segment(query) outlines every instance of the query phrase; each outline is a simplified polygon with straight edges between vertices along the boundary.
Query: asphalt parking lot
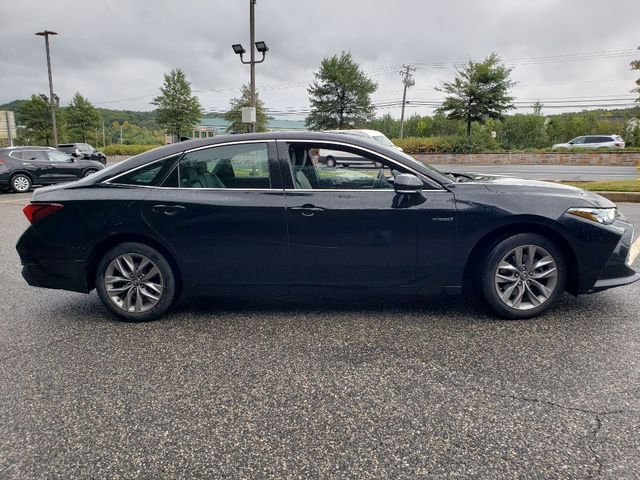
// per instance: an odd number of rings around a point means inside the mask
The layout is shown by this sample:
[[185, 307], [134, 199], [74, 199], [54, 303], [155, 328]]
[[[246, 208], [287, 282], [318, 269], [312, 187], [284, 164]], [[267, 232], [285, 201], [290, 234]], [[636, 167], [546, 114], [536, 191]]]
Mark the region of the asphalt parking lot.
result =
[[[28, 195], [1, 194], [0, 203], [0, 478], [425, 478], [640, 478], [640, 284], [577, 298], [566, 295], [548, 316], [526, 321], [496, 320], [457, 298], [379, 298], [359, 297], [251, 299], [220, 298], [183, 305], [159, 322], [143, 324], [119, 323], [100, 305], [97, 296], [29, 288], [22, 279], [14, 244], [27, 223], [20, 210]], [[640, 204], [621, 204], [621, 209], [635, 225], [640, 226]]]

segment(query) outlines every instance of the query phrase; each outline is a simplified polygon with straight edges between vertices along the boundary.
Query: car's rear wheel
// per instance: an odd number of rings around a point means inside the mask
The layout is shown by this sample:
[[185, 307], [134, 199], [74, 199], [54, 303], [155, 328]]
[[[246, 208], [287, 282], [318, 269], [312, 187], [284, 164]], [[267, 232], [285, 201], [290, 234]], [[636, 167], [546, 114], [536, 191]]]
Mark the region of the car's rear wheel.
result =
[[31, 187], [32, 183], [30, 177], [24, 174], [17, 174], [12, 176], [10, 182], [11, 188], [14, 192], [19, 193], [24, 193], [29, 191]]
[[148, 321], [160, 317], [172, 304], [175, 294], [175, 278], [171, 266], [161, 253], [149, 246], [144, 244], [131, 242], [118, 245], [107, 253], [100, 261], [97, 268], [95, 281], [98, 294], [104, 305], [121, 318], [131, 321]]
[[529, 233], [523, 233], [506, 238], [494, 245], [484, 263], [480, 273], [480, 283], [484, 297], [490, 308], [500, 316], [511, 319], [521, 319], [528, 318], [541, 314], [551, 307], [564, 290], [567, 276], [565, 260], [561, 250], [549, 239], [541, 235]]

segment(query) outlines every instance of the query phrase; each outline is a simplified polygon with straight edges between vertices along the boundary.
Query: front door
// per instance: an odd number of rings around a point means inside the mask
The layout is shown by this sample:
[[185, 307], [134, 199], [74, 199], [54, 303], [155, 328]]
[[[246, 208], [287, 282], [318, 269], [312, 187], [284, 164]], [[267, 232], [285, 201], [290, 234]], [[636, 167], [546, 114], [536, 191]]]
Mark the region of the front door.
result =
[[65, 153], [55, 150], [46, 151], [52, 166], [52, 177], [55, 182], [65, 182], [77, 180], [82, 177], [83, 170], [79, 165], [77, 159]]
[[287, 286], [289, 269], [288, 244], [283, 192], [277, 163], [275, 142], [246, 142], [209, 147], [185, 153], [161, 188], [155, 188], [144, 201], [143, 214], [146, 220], [171, 247], [186, 267], [191, 283], [196, 286], [241, 286], [274, 285]]
[[[285, 191], [291, 253], [292, 285], [345, 286], [437, 286], [442, 276], [439, 271], [443, 257], [449, 256], [455, 241], [455, 206], [452, 193], [442, 189], [429, 190], [427, 183], [423, 192], [415, 194], [397, 194], [393, 187], [394, 176], [400, 173], [411, 173], [406, 168], [370, 153], [337, 144], [325, 145], [304, 142], [279, 142], [283, 180], [290, 183]], [[361, 155], [362, 161], [348, 167], [340, 165], [328, 166], [320, 157], [323, 150], [338, 151], [348, 149], [344, 155]], [[422, 255], [418, 266], [418, 249], [428, 249], [429, 255], [426, 261]]]

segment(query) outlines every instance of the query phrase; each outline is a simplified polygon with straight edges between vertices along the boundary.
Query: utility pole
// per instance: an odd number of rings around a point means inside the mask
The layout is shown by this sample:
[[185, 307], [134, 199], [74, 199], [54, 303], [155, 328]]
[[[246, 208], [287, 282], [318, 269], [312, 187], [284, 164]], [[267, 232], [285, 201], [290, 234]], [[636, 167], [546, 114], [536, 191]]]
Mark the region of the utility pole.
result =
[[405, 113], [405, 107], [406, 101], [407, 89], [415, 85], [415, 81], [412, 74], [416, 70], [410, 65], [403, 65], [403, 70], [400, 75], [403, 76], [403, 82], [404, 86], [403, 95], [401, 115], [400, 132], [400, 138], [402, 139], [403, 137]]
[[120, 125], [120, 144], [123, 144], [123, 125]]
[[103, 145], [103, 149], [106, 145], [106, 141], [105, 128], [105, 123], [103, 118], [102, 125], [102, 133]]
[[46, 55], [48, 71], [48, 75], [49, 85], [50, 94], [49, 99], [51, 107], [53, 138], [54, 145], [53, 146], [57, 148], [58, 144], [58, 140], [56, 118], [55, 110], [56, 108], [55, 99], [53, 91], [52, 78], [52, 74], [50, 56], [49, 35], [57, 35], [57, 33], [52, 31], [45, 30], [41, 32], [37, 32], [35, 35], [45, 37]]

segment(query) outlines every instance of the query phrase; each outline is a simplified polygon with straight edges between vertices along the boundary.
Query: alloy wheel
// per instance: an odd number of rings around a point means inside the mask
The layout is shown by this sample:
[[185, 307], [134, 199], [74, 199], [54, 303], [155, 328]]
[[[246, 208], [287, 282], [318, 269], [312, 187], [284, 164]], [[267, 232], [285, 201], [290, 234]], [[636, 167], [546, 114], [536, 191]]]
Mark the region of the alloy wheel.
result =
[[542, 247], [534, 245], [522, 245], [513, 249], [503, 256], [497, 267], [494, 279], [495, 288], [499, 298], [506, 305], [517, 310], [528, 310], [538, 307], [548, 301], [555, 291], [558, 281], [558, 270], [556, 262], [552, 255]]
[[14, 178], [12, 183], [15, 189], [16, 190], [20, 192], [25, 192], [29, 190], [30, 186], [30, 182], [28, 178], [24, 176], [21, 175]]
[[104, 276], [104, 284], [106, 292], [113, 303], [126, 312], [139, 313], [150, 310], [160, 302], [164, 289], [164, 280], [158, 266], [149, 258], [143, 255], [134, 253], [126, 253], [115, 258], [107, 266]]

